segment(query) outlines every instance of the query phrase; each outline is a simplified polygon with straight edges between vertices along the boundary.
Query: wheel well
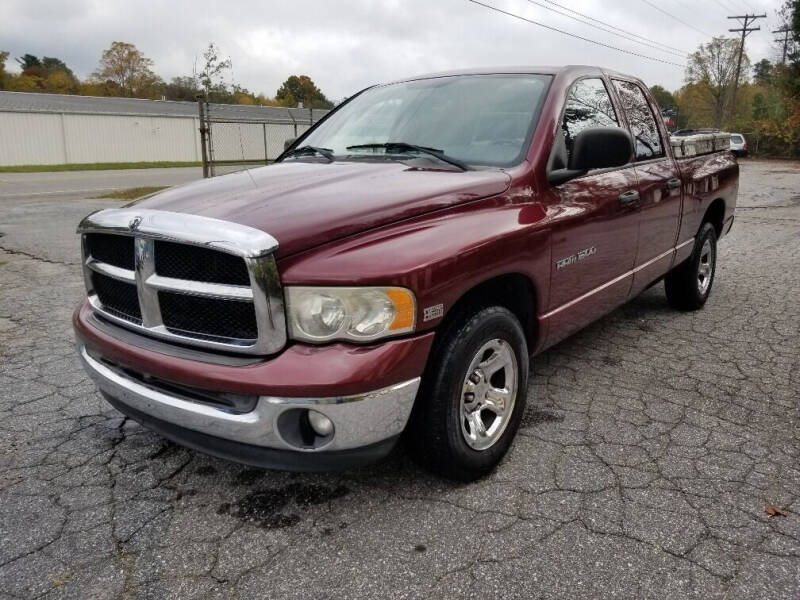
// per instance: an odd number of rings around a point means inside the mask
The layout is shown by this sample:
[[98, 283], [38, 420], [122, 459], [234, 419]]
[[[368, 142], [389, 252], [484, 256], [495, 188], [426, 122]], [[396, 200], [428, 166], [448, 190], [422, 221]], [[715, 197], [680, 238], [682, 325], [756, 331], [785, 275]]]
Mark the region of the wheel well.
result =
[[506, 274], [488, 280], [481, 283], [464, 293], [450, 309], [440, 327], [445, 328], [452, 320], [457, 318], [466, 310], [475, 310], [476, 308], [495, 305], [504, 307], [511, 311], [519, 320], [525, 332], [529, 348], [533, 347], [537, 333], [537, 326], [535, 305], [536, 299], [533, 283], [528, 276], [521, 274]]
[[723, 228], [723, 224], [725, 212], [725, 202], [720, 198], [716, 198], [711, 204], [707, 210], [703, 219], [702, 223], [709, 222], [714, 226], [717, 234], [717, 238], [721, 237]]

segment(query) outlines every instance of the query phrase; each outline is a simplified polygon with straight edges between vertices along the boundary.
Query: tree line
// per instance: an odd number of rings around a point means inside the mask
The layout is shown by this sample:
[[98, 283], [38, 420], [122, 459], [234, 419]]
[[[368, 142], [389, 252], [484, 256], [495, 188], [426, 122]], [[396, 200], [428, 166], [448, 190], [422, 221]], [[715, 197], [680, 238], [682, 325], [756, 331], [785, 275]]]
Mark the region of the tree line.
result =
[[232, 65], [230, 58], [223, 57], [218, 47], [212, 41], [202, 53], [200, 64], [188, 75], [174, 77], [167, 82], [154, 72], [154, 62], [133, 44], [115, 40], [102, 54], [96, 70], [85, 80], [79, 79], [62, 59], [25, 54], [15, 59], [22, 71], [10, 74], [5, 67], [10, 53], [0, 50], [0, 90], [29, 92], [193, 101], [200, 95], [204, 95], [210, 102], [236, 104], [294, 107], [301, 103], [306, 107], [327, 109], [335, 106], [307, 75], [291, 75], [277, 90], [274, 97], [257, 94], [228, 79]]
[[661, 86], [653, 85], [651, 90], [664, 111], [673, 117], [676, 128], [717, 128], [745, 134], [750, 152], [763, 155], [800, 157], [800, 0], [786, 0], [778, 14], [782, 22], [789, 30], [785, 53], [783, 45], [778, 48], [779, 60], [763, 59], [752, 65], [745, 52], [742, 57], [742, 72], [738, 88], [735, 84], [736, 67], [739, 56], [740, 40], [717, 36], [689, 55], [685, 75], [685, 85], [672, 93]]
[[[786, 48], [780, 48], [780, 60], [762, 59], [753, 66], [744, 52], [739, 86], [735, 84], [736, 67], [739, 57], [739, 39], [715, 37], [688, 56], [684, 86], [672, 92], [657, 84], [651, 90], [664, 111], [673, 118], [675, 128], [719, 128], [742, 133], [749, 139], [751, 152], [776, 156], [800, 156], [800, 0], [786, 0], [778, 14], [789, 31]], [[307, 75], [291, 75], [279, 88], [273, 97], [253, 93], [237, 83], [227, 81], [232, 64], [212, 41], [203, 52], [199, 66], [189, 75], [174, 77], [167, 83], [153, 71], [154, 63], [131, 43], [115, 41], [103, 52], [96, 70], [82, 82], [60, 58], [26, 54], [16, 59], [22, 71], [17, 74], [8, 73], [5, 68], [10, 53], [0, 51], [0, 90], [178, 100], [194, 100], [201, 93], [212, 102], [294, 107], [301, 101], [305, 107], [332, 108], [333, 104]]]

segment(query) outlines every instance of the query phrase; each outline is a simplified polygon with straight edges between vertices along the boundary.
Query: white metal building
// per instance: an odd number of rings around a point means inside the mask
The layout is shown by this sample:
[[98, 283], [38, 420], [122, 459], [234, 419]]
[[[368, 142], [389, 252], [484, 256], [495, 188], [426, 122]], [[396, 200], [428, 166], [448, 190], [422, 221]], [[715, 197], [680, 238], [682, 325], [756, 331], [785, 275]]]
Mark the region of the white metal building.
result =
[[[122, 98], [94, 97], [0, 91], [0, 166], [111, 162], [201, 161], [198, 107], [196, 103]], [[213, 104], [209, 106], [210, 118], [224, 122], [211, 126], [215, 160], [265, 160], [274, 158], [283, 150], [283, 141], [307, 129], [313, 116], [314, 123], [328, 111], [269, 107]]]

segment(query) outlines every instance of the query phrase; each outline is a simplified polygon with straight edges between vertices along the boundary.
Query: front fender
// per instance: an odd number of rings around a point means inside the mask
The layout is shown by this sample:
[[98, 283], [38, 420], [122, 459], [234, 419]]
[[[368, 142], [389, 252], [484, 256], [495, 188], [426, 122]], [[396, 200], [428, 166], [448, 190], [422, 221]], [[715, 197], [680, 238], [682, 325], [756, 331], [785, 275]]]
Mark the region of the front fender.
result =
[[[476, 286], [495, 277], [512, 273], [526, 275], [533, 284], [537, 307], [548, 306], [550, 251], [550, 236], [545, 209], [529, 189], [481, 200], [407, 220], [334, 242], [278, 262], [284, 285], [399, 285], [410, 289], [416, 294], [418, 331], [434, 328], [459, 298]], [[424, 309], [442, 305], [442, 311]]]

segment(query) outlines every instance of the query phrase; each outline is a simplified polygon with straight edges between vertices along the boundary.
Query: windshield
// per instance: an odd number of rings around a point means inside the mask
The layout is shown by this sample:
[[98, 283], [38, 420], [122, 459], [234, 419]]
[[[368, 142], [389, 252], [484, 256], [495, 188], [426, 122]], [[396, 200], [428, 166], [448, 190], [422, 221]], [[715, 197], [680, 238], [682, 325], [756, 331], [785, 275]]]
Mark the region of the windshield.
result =
[[[384, 144], [398, 142], [440, 151], [443, 155], [469, 165], [512, 166], [522, 159], [550, 81], [550, 76], [525, 74], [451, 76], [411, 81], [379, 86], [366, 90], [332, 115], [299, 144], [330, 150], [337, 159], [380, 156], [407, 159], [410, 153], [423, 158], [427, 155], [406, 148], [400, 153], [397, 146], [380, 147]], [[302, 156], [286, 160], [302, 160]]]
[[731, 135], [731, 141], [738, 144], [743, 142], [743, 140], [742, 136], [737, 135], [733, 134], [735, 135]]

